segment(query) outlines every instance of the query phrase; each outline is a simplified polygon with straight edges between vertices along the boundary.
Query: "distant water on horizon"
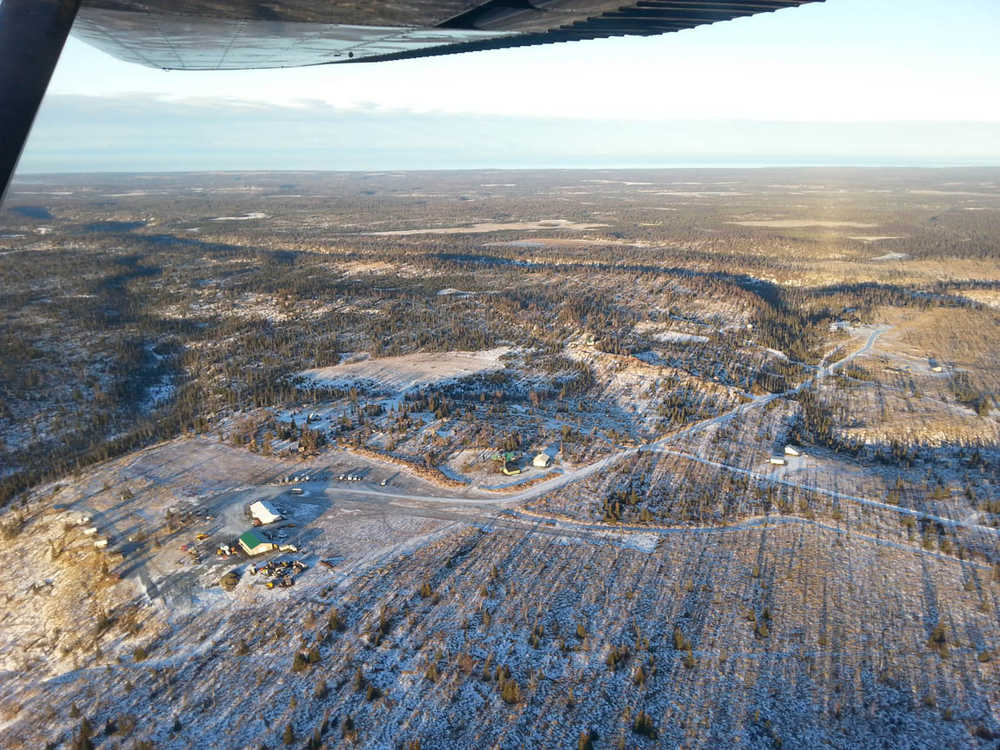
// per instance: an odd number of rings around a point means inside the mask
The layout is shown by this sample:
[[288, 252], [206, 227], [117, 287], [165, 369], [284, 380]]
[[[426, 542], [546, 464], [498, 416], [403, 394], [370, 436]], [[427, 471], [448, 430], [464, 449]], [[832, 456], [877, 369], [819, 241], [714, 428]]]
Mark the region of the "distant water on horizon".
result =
[[443, 171], [506, 171], [611, 170], [730, 169], [817, 169], [824, 168], [915, 169], [1000, 169], [1000, 160], [944, 160], [936, 161], [888, 157], [867, 159], [832, 159], [818, 157], [814, 159], [764, 159], [754, 160], [722, 159], [716, 160], [616, 161], [607, 163], [587, 161], [569, 161], [557, 163], [522, 162], [510, 164], [482, 164], [470, 165], [451, 163], [374, 163], [370, 165], [326, 166], [292, 164], [282, 165], [251, 165], [159, 166], [141, 169], [118, 163], [97, 169], [84, 167], [55, 169], [28, 169], [19, 171], [15, 179], [64, 174], [139, 174], [231, 172], [369, 172], [392, 171], [400, 172]]

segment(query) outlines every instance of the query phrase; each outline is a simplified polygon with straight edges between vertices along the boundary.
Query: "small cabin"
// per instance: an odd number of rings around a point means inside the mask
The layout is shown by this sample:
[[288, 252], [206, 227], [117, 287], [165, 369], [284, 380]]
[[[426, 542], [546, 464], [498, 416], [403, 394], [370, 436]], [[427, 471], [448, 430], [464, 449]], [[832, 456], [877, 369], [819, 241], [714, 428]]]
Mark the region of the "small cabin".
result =
[[548, 454], [543, 452], [535, 456], [532, 462], [532, 465], [537, 468], [547, 468], [551, 462], [551, 458]]

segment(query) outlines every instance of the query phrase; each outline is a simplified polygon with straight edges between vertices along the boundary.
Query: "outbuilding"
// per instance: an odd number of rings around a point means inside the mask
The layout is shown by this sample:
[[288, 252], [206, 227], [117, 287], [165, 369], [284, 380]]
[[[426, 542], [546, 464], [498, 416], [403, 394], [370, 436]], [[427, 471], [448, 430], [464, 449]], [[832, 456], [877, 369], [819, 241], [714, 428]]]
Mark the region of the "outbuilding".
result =
[[282, 519], [282, 515], [277, 510], [271, 503], [265, 500], [261, 500], [251, 504], [250, 509], [251, 518], [263, 525], [273, 523]]
[[263, 538], [256, 532], [251, 530], [246, 532], [239, 537], [239, 544], [248, 556], [254, 556], [275, 550], [277, 545]]
[[797, 457], [802, 455], [801, 450], [797, 447], [793, 445], [786, 445], [784, 448], [784, 453], [786, 456]]
[[533, 466], [537, 468], [547, 468], [551, 462], [551, 458], [548, 454], [543, 452], [535, 456], [532, 462]]
[[780, 456], [772, 456], [769, 460], [770, 464], [781, 466], [786, 465], [786, 459]]

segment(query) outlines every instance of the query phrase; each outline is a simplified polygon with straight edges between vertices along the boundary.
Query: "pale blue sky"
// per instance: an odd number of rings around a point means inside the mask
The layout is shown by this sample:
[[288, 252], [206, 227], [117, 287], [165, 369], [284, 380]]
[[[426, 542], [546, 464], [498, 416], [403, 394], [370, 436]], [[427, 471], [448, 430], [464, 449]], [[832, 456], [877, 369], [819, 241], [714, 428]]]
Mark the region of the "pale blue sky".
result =
[[[237, 119], [248, 117], [245, 102], [303, 133], [311, 142], [323, 134], [312, 131], [318, 112], [384, 116], [382, 136], [393, 144], [369, 144], [382, 169], [386, 153], [404, 151], [413, 115], [430, 116], [438, 129], [468, 121], [447, 115], [488, 116], [490, 123], [518, 116], [525, 136], [511, 146], [535, 153], [545, 141], [535, 139], [541, 125], [556, 118], [586, 156], [589, 141], [598, 137], [583, 121], [650, 121], [672, 126], [693, 121], [759, 121], [791, 123], [951, 122], [954, 126], [916, 132], [900, 124], [898, 156], [939, 161], [954, 157], [1000, 164], [1000, 130], [978, 130], [970, 144], [962, 123], [1000, 123], [1000, 2], [993, 0], [831, 0], [658, 37], [603, 40], [389, 63], [238, 72], [163, 72], [117, 61], [73, 39], [67, 45], [21, 167], [27, 170], [58, 168], [68, 140], [83, 149], [66, 168], [98, 168], [94, 160], [80, 159], [116, 107], [132, 105], [131, 130], [120, 134], [124, 142], [148, 140], [164, 158], [164, 168], [197, 151], [207, 168], [223, 168], [202, 145], [226, 130], [224, 110]], [[814, 128], [802, 144], [786, 130], [751, 129], [759, 143], [744, 139], [740, 147], [750, 158], [756, 149], [769, 158], [786, 143], [789, 159], [824, 146]], [[658, 141], [646, 128], [647, 142], [627, 144], [636, 158], [651, 154], [675, 161], [678, 149]], [[165, 101], [186, 100], [185, 117], [173, 118], [168, 146], [157, 134]], [[869, 156], [894, 144], [884, 133], [868, 143], [858, 130], [857, 154]], [[267, 159], [247, 146], [245, 168], [258, 168]], [[849, 158], [850, 142], [835, 145], [838, 159]], [[228, 153], [225, 169], [242, 162], [238, 153]], [[716, 153], [722, 158], [732, 143], [720, 143]], [[712, 151], [712, 140], [700, 144], [699, 153]], [[285, 143], [279, 150], [297, 162]], [[579, 133], [572, 132], [573, 120], [581, 121]], [[489, 166], [471, 159], [468, 166]]]

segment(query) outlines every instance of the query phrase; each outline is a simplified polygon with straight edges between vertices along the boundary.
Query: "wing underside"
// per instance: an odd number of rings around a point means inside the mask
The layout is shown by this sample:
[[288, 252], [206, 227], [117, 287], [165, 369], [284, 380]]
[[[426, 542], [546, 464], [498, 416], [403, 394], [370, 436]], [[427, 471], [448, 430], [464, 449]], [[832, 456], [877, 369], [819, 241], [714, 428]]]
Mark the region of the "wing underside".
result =
[[354, 62], [372, 62], [631, 35], [655, 35], [823, 0], [640, 0], [622, 5], [622, 0], [497, 0], [487, 2], [464, 0], [390, 0], [362, 2], [347, 0], [276, 0], [264, 3], [247, 0], [92, 0], [80, 9], [73, 34], [118, 58], [156, 68], [188, 70], [254, 69]]

